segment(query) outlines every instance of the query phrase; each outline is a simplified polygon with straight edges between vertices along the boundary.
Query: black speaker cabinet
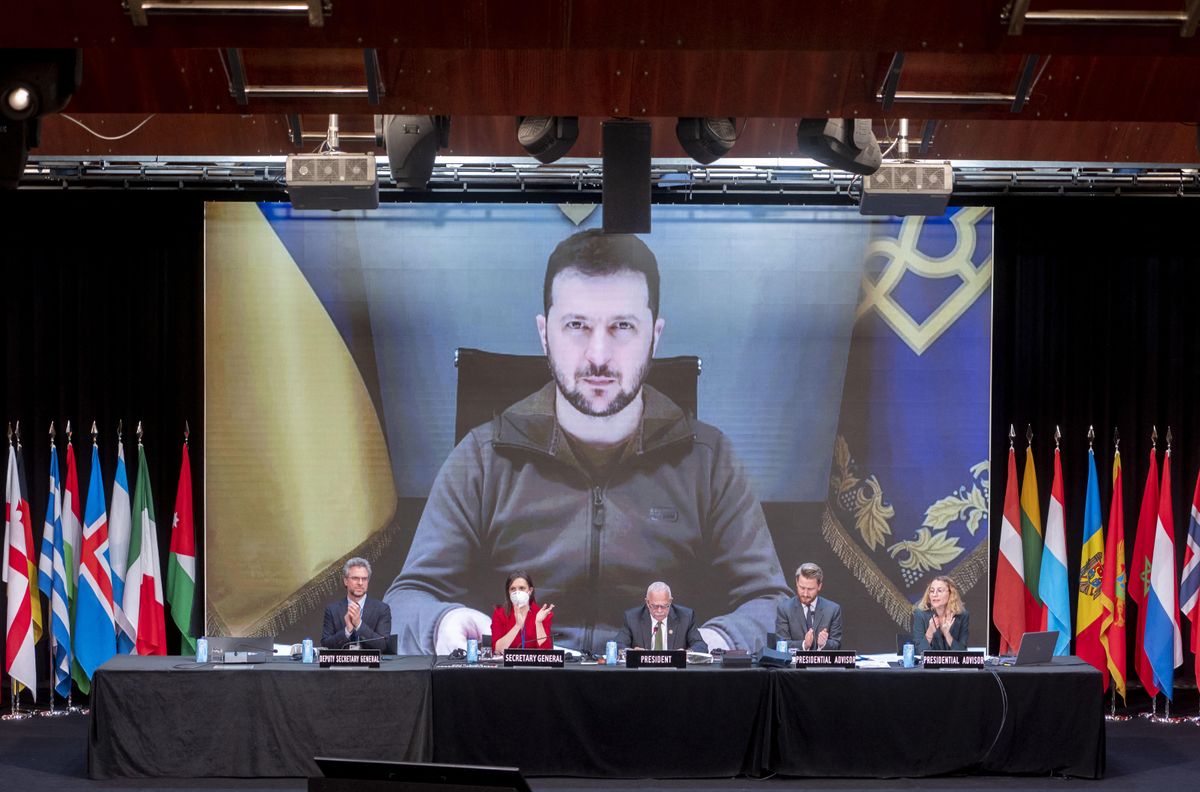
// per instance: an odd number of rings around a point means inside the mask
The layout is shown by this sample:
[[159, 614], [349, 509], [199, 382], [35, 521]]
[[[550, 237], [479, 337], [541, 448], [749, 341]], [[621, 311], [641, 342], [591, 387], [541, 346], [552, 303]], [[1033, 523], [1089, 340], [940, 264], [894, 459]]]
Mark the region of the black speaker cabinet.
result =
[[651, 125], [646, 121], [606, 121], [602, 126], [603, 158], [603, 228], [606, 233], [622, 233], [643, 234], [651, 232], [651, 189], [650, 174], [651, 152]]

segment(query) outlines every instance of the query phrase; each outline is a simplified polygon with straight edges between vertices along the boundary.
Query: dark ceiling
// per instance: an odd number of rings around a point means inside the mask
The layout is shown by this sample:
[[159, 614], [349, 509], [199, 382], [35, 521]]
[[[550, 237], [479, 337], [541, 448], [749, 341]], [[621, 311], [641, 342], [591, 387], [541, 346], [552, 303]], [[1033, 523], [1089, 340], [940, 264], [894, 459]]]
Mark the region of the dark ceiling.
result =
[[[140, 27], [118, 0], [41, 0], [4, 4], [0, 47], [82, 48], [83, 81], [65, 112], [105, 135], [119, 136], [153, 113], [157, 115], [123, 140], [103, 141], [62, 118], [47, 118], [38, 155], [147, 155], [250, 156], [292, 153], [286, 115], [301, 114], [305, 131], [323, 132], [327, 113], [338, 113], [342, 132], [370, 133], [374, 113], [452, 115], [450, 153], [462, 156], [519, 157], [513, 117], [520, 114], [583, 116], [574, 156], [599, 156], [599, 120], [614, 116], [652, 119], [655, 157], [684, 157], [672, 131], [677, 115], [735, 116], [742, 131], [731, 157], [794, 157], [796, 120], [817, 117], [870, 117], [881, 139], [895, 132], [899, 118], [909, 118], [914, 147], [928, 135], [927, 157], [952, 159], [1184, 164], [1198, 162], [1196, 124], [1200, 117], [1200, 42], [1194, 32], [1200, 0], [1151, 1], [991, 0], [821, 0], [744, 0], [738, 4], [708, 0], [524, 0], [463, 0], [435, 3], [332, 0], [313, 26], [308, 15], [281, 17], [149, 14]], [[273, 98], [254, 95], [253, 86], [352, 87], [349, 97]], [[368, 82], [364, 50], [377, 57], [382, 95], [374, 105], [361, 93]], [[1061, 18], [1120, 16], [1121, 24], [1046, 24], [1037, 17], [1053, 11]], [[241, 105], [231, 93], [230, 61], [240, 57], [250, 94]], [[879, 96], [898, 52], [904, 56], [891, 105]], [[173, 0], [194, 6], [212, 0]]]

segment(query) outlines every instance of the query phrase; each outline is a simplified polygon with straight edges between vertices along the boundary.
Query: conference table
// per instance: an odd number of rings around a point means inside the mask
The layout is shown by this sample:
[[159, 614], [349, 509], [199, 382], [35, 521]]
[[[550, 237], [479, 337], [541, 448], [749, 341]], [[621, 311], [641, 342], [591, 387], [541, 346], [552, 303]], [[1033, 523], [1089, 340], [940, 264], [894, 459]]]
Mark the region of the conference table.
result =
[[578, 664], [562, 668], [506, 668], [423, 657], [386, 658], [379, 669], [336, 670], [284, 660], [238, 670], [198, 667], [184, 658], [118, 657], [101, 667], [94, 682], [88, 770], [91, 777], [309, 776], [315, 772], [312, 756], [519, 767], [527, 775], [678, 778], [782, 775], [811, 776], [912, 777], [961, 772], [1059, 774], [1098, 779], [1104, 772], [1103, 692], [1100, 673], [1075, 658], [1057, 658], [1051, 666], [975, 669], [727, 669], [717, 665], [670, 669], [630, 669]]

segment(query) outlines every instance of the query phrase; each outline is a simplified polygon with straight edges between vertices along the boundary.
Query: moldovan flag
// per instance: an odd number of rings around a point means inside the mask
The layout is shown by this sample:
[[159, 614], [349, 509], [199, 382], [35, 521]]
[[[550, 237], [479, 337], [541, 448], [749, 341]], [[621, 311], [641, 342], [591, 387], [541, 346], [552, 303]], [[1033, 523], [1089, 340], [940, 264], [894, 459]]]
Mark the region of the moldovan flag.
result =
[[1158, 473], [1155, 451], [1152, 447], [1150, 454], [1150, 462], [1140, 508], [1130, 569], [1132, 585], [1128, 589], [1129, 596], [1139, 605], [1135, 636], [1134, 656], [1136, 673], [1146, 692], [1152, 697], [1160, 691], [1154, 682], [1154, 674], [1145, 651], [1144, 635], [1146, 620], [1152, 556], [1159, 498]]
[[124, 454], [123, 442], [119, 438], [117, 465], [109, 507], [109, 544], [115, 621], [117, 629], [117, 653], [128, 654], [133, 652], [136, 639], [136, 624], [130, 621], [124, 610], [123, 603], [129, 551], [132, 532], [132, 521], [128, 480]]
[[1114, 453], [1113, 470], [1113, 493], [1110, 507], [1109, 528], [1105, 550], [1105, 562], [1101, 599], [1104, 615], [1101, 627], [1101, 640], [1105, 648], [1108, 667], [1114, 688], [1124, 701], [1126, 697], [1126, 602], [1127, 576], [1125, 561], [1122, 480], [1119, 451]]
[[74, 628], [76, 672], [74, 677], [81, 690], [90, 693], [92, 679], [96, 670], [116, 653], [116, 638], [106, 508], [102, 484], [98, 447], [94, 441], [91, 462], [91, 471], [85, 509]]
[[185, 440], [183, 451], [173, 518], [167, 573], [167, 595], [173, 621], [181, 633], [181, 654], [188, 655], [196, 652], [196, 639], [191, 634], [191, 622], [194, 603], [195, 574], [196, 560], [192, 502], [192, 492], [188, 446]]
[[1109, 684], [1108, 660], [1102, 640], [1101, 630], [1104, 614], [1102, 599], [1102, 582], [1105, 559], [1104, 531], [1094, 451], [1089, 447], [1088, 456], [1089, 466], [1084, 513], [1076, 614], [1076, 642], [1075, 653], [1102, 673], [1105, 691]]
[[136, 624], [136, 644], [135, 653], [139, 655], [166, 655], [166, 642], [164, 604], [153, 501], [146, 458], [143, 445], [138, 442], [138, 468], [133, 507], [135, 526], [129, 548], [129, 558], [124, 603], [125, 612], [132, 623]]
[[6, 478], [3, 580], [6, 585], [7, 606], [5, 668], [12, 680], [28, 688], [36, 698], [37, 688], [35, 654], [35, 638], [32, 603], [37, 598], [31, 578], [34, 565], [32, 524], [27, 501], [23, 497], [23, 477], [19, 468], [16, 447], [10, 443]]
[[1145, 605], [1146, 621], [1144, 640], [1145, 652], [1151, 666], [1156, 686], [1170, 701], [1173, 697], [1173, 670], [1182, 665], [1182, 642], [1178, 618], [1178, 592], [1176, 586], [1176, 576], [1173, 533], [1174, 527], [1171, 499], [1170, 470], [1170, 448], [1165, 453], [1161, 485], [1159, 490], [1160, 500], [1153, 545], [1150, 584]]
[[1000, 654], [1014, 654], [1017, 650], [1025, 629], [1026, 610], [1023, 548], [1021, 539], [1015, 450], [1010, 446], [1009, 452], [1005, 499], [1000, 538], [1000, 550], [997, 564], [993, 621], [1000, 635]]
[[1058, 637], [1054, 651], [1055, 655], [1069, 655], [1072, 632], [1071, 627], [1069, 593], [1070, 589], [1066, 558], [1065, 517], [1060, 450], [1056, 446], [1054, 460], [1054, 475], [1046, 525], [1046, 534], [1039, 579], [1039, 593], [1046, 610], [1046, 630], [1058, 630]]
[[1200, 475], [1198, 475], [1192, 500], [1183, 569], [1180, 586], [1181, 611], [1185, 614], [1191, 623], [1191, 636], [1190, 647], [1195, 655], [1194, 675], [1200, 687]]
[[1040, 513], [1040, 503], [1032, 448], [1027, 446], [1024, 470], [1020, 494], [1021, 514], [1021, 535], [1024, 563], [1025, 603], [1025, 623], [1027, 631], [1039, 630], [1045, 621], [1045, 611], [1039, 592], [1039, 582], [1043, 543], [1043, 537]]
[[[49, 487], [39, 575], [39, 589], [45, 581], [49, 590], [43, 589], [50, 605], [50, 616], [54, 670], [54, 690], [65, 698], [70, 692], [70, 674], [71, 648], [70, 617], [66, 584], [67, 577], [63, 551], [62, 518], [62, 500], [56, 447], [51, 440]], [[48, 557], [50, 564], [48, 577], [44, 568]]]

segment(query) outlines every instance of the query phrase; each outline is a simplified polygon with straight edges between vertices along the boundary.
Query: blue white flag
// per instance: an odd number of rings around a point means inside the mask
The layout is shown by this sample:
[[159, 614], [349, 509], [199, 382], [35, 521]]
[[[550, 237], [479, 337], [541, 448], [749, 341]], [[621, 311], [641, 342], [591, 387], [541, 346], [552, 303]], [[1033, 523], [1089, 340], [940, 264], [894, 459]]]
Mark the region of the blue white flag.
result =
[[1039, 580], [1039, 595], [1046, 608], [1046, 629], [1059, 631], [1054, 651], [1055, 655], [1069, 655], [1072, 633], [1070, 611], [1070, 585], [1067, 570], [1063, 481], [1060, 452], [1057, 446], [1054, 453], [1054, 474], [1046, 524], [1045, 545], [1043, 550]]
[[39, 586], [47, 597], [50, 607], [50, 620], [51, 648], [54, 664], [54, 690], [63, 698], [71, 693], [70, 673], [71, 651], [70, 621], [66, 583], [67, 577], [63, 548], [62, 497], [56, 449], [52, 440], [50, 448], [49, 490], [39, 569]]

